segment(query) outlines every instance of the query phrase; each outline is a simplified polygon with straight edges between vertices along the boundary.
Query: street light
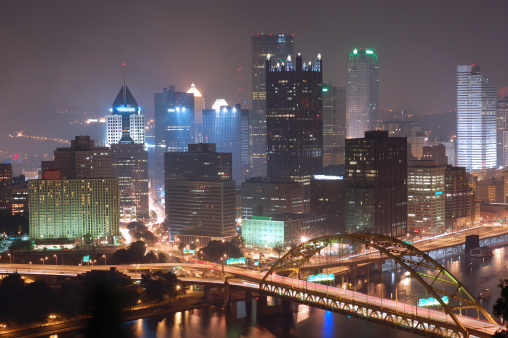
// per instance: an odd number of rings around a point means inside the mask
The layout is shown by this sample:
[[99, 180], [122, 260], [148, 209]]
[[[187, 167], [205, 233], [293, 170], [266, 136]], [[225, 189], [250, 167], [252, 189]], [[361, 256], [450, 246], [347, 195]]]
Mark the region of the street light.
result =
[[40, 258], [40, 259], [43, 263], [43, 267], [44, 265], [44, 258]]
[[107, 265], [107, 259], [106, 255], [102, 255], [102, 257], [103, 257], [105, 262], [104, 265]]
[[12, 264], [12, 258], [11, 254], [8, 254], [8, 255], [10, 259], [10, 264]]
[[52, 256], [56, 257], [55, 258], [55, 264], [56, 266], [58, 262], [58, 258], [56, 254]]

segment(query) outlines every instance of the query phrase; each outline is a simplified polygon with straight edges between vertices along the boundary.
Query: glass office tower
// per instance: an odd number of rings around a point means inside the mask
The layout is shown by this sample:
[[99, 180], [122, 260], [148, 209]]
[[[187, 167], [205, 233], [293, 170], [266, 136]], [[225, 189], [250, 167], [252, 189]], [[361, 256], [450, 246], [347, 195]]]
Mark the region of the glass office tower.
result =
[[379, 67], [377, 54], [373, 50], [364, 48], [355, 48], [349, 56], [347, 64], [347, 138], [363, 138], [365, 131], [374, 130], [377, 122], [379, 105]]
[[465, 167], [467, 171], [476, 171], [495, 167], [497, 162], [496, 145], [496, 89], [485, 75], [480, 74], [480, 65], [457, 65], [457, 159], [459, 167]]

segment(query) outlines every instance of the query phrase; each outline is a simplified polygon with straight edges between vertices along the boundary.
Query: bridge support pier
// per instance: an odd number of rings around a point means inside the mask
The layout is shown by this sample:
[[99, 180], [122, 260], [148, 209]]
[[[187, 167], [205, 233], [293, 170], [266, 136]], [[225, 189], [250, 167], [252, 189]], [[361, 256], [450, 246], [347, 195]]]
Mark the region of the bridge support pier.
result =
[[288, 314], [292, 313], [292, 301], [282, 300], [282, 304], [278, 306], [268, 306], [267, 301], [267, 297], [262, 295], [258, 296], [257, 309], [257, 316], [259, 317], [273, 315], [284, 314]]
[[252, 293], [249, 291], [245, 291], [245, 297], [246, 307], [249, 308], [251, 306], [252, 302]]
[[204, 293], [204, 298], [206, 301], [210, 300], [210, 293], [211, 287], [207, 285], [205, 285], [203, 289]]
[[230, 287], [228, 282], [226, 281], [225, 280], [224, 287], [224, 306], [225, 308], [229, 308], [231, 306], [230, 297]]

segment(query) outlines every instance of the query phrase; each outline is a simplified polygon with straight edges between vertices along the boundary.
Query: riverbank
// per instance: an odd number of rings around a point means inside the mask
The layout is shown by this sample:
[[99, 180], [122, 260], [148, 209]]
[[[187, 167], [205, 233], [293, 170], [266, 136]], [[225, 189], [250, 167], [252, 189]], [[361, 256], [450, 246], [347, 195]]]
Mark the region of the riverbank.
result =
[[[205, 301], [203, 298], [203, 293], [199, 291], [192, 291], [177, 299], [167, 300], [161, 303], [154, 304], [141, 308], [123, 311], [120, 320], [121, 322], [150, 317], [157, 316], [161, 316], [173, 313], [201, 308], [206, 307], [223, 305], [223, 295], [221, 290], [210, 294], [210, 300]], [[33, 326], [11, 330], [7, 330], [0, 332], [0, 338], [22, 337], [27, 338], [46, 336], [68, 332], [82, 330], [89, 326], [91, 319], [88, 317], [80, 317], [65, 321], [59, 321], [39, 326]], [[242, 293], [233, 293], [230, 298], [234, 301], [244, 299], [243, 291]]]

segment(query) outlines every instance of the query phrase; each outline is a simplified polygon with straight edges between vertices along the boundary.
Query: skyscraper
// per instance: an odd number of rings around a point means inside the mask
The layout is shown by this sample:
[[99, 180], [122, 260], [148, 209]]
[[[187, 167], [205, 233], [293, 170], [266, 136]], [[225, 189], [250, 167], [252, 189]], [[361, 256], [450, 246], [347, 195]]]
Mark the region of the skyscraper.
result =
[[112, 170], [113, 177], [118, 178], [119, 188], [120, 217], [124, 222], [138, 221], [149, 218], [149, 197], [148, 174], [148, 152], [143, 149], [143, 144], [127, 143], [111, 144]]
[[164, 152], [187, 152], [188, 144], [195, 143], [194, 106], [194, 94], [189, 94], [182, 92], [176, 92], [173, 85], [166, 88], [164, 88], [162, 93], [154, 93], [154, 100], [155, 130], [155, 182], [157, 195], [161, 196], [163, 192], [164, 178]]
[[107, 115], [107, 146], [119, 143], [122, 139], [127, 140], [132, 139], [135, 143], [144, 145], [145, 141], [145, 123], [144, 116], [140, 112], [140, 108], [127, 86], [124, 84], [120, 90], [110, 110], [111, 114]]
[[388, 137], [388, 131], [370, 131], [365, 133], [365, 138], [346, 139], [346, 152], [345, 156], [346, 168], [346, 227], [349, 232], [365, 232], [382, 234], [395, 237], [406, 234], [407, 224], [407, 141], [405, 137]]
[[12, 195], [12, 185], [11, 181], [12, 177], [12, 167], [11, 163], [1, 163], [0, 166], [0, 217], [11, 215], [12, 211], [11, 199]]
[[497, 165], [499, 166], [508, 167], [508, 96], [505, 96], [504, 98], [497, 100]]
[[347, 64], [347, 138], [363, 138], [366, 131], [373, 130], [377, 122], [377, 118], [379, 106], [379, 67], [377, 55], [373, 50], [364, 48], [355, 48], [349, 56]]
[[345, 88], [337, 87], [330, 82], [329, 84], [323, 84], [323, 152], [330, 153], [339, 149], [344, 147], [345, 143], [346, 129], [346, 92]]
[[265, 61], [269, 53], [275, 62], [284, 62], [288, 56], [294, 59], [294, 35], [285, 34], [253, 34], [251, 37], [251, 54], [252, 76], [252, 102], [250, 116], [250, 150], [251, 172], [252, 176], [266, 176], [266, 84]]
[[194, 143], [203, 143], [202, 126], [203, 120], [202, 113], [205, 108], [205, 100], [201, 93], [196, 87], [194, 83], [192, 83], [190, 88], [186, 93], [194, 95], [194, 118], [195, 130]]
[[302, 57], [298, 53], [294, 67], [290, 55], [285, 63], [272, 60], [270, 55], [266, 61], [266, 92], [267, 158], [267, 176], [301, 179], [305, 178], [310, 179], [311, 175], [320, 174], [323, 169], [323, 113], [322, 90], [322, 64], [321, 55], [317, 56], [314, 66], [310, 63], [303, 64]]
[[497, 162], [496, 135], [496, 89], [485, 75], [480, 74], [480, 65], [457, 65], [457, 161], [459, 167], [465, 167], [467, 171], [473, 171], [486, 169], [495, 167]]
[[165, 154], [165, 179], [166, 221], [168, 225], [171, 238], [178, 234], [220, 237], [234, 235], [235, 231], [236, 199], [235, 182], [231, 180], [231, 164], [232, 160], [231, 153], [216, 153], [214, 144], [190, 144], [188, 152], [169, 152]]
[[224, 107], [217, 109], [207, 109], [203, 110], [203, 135], [205, 143], [214, 143], [218, 152], [227, 153], [232, 153], [233, 161], [233, 179], [238, 186], [248, 177], [249, 171], [249, 111], [241, 108], [239, 104], [234, 107]]

